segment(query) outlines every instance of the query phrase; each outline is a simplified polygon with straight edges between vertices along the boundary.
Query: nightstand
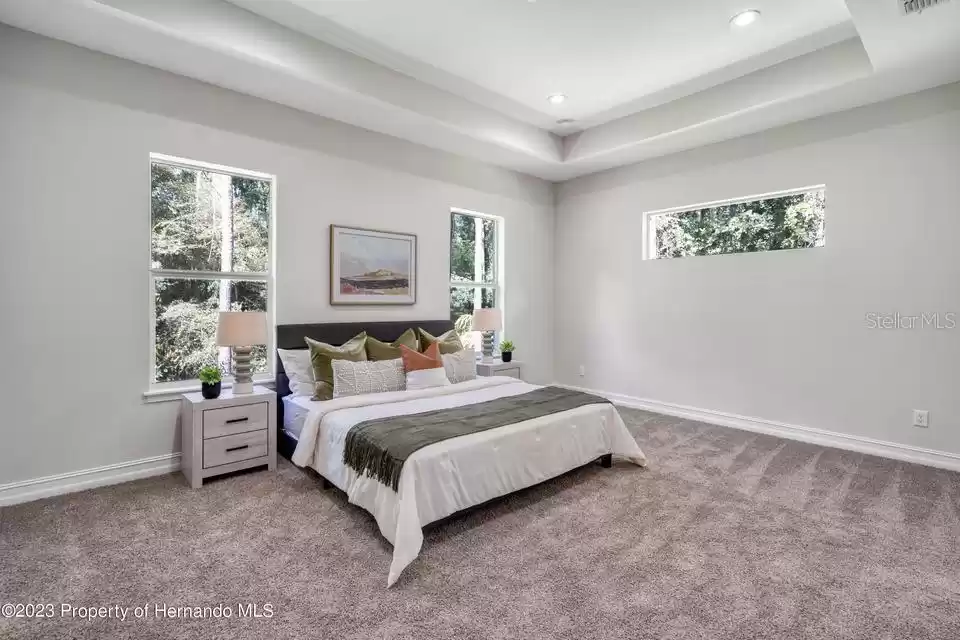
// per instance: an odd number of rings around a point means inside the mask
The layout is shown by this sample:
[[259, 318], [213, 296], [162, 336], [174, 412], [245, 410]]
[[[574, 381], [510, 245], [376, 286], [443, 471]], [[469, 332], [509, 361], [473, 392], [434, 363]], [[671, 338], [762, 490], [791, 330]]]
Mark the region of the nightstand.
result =
[[514, 360], [505, 364], [501, 359], [494, 359], [492, 363], [477, 362], [477, 375], [486, 377], [489, 376], [507, 376], [522, 379], [522, 363]]
[[277, 427], [276, 393], [264, 387], [256, 386], [251, 394], [234, 395], [231, 389], [224, 389], [219, 398], [207, 400], [199, 392], [183, 394], [181, 411], [182, 471], [193, 488], [201, 488], [204, 478], [265, 465], [271, 470], [276, 469], [276, 449]]

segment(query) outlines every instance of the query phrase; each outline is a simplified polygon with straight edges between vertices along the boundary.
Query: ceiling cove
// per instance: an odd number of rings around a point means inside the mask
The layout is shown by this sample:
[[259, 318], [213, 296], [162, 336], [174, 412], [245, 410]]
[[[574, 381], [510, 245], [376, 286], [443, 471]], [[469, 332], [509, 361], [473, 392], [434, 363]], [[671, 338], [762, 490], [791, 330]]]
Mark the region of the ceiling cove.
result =
[[723, 140], [960, 80], [960, 2], [946, 2], [906, 15], [898, 0], [810, 0], [800, 3], [728, 0], [599, 0], [587, 4], [579, 0], [426, 0], [343, 2], [307, 0], [0, 0], [0, 22], [337, 120], [554, 181], [558, 181]]

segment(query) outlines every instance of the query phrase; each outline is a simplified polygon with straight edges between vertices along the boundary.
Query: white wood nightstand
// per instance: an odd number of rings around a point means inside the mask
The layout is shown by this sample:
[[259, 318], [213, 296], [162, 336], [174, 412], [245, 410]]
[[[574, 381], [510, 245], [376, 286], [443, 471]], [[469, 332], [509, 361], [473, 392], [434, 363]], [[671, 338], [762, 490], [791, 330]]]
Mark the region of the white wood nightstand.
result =
[[513, 360], [506, 364], [499, 359], [494, 359], [492, 363], [477, 362], [477, 375], [486, 377], [489, 376], [508, 376], [520, 379], [522, 380], [522, 362]]
[[276, 448], [277, 428], [276, 393], [264, 387], [256, 386], [251, 394], [234, 395], [231, 389], [224, 389], [219, 398], [207, 400], [199, 392], [183, 394], [181, 411], [182, 471], [193, 488], [201, 488], [204, 478], [264, 465], [270, 470], [276, 469]]

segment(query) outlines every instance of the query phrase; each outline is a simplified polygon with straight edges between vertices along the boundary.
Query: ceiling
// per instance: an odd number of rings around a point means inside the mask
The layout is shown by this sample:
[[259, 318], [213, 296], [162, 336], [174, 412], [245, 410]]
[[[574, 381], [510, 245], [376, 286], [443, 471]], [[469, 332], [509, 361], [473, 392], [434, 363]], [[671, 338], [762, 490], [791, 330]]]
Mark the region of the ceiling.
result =
[[[732, 29], [728, 19], [744, 6], [740, 0], [607, 0], [588, 2], [581, 0], [428, 0], [341, 2], [322, 0], [292, 0], [296, 4], [327, 20], [324, 30], [314, 34], [322, 38], [334, 32], [351, 39], [352, 51], [432, 84], [456, 91], [458, 85], [447, 81], [452, 76], [517, 103], [535, 113], [530, 122], [553, 129], [558, 117], [598, 123], [614, 108], [768, 52], [831, 27], [852, 24], [844, 0], [806, 0], [802, 2], [756, 0], [750, 5], [763, 11], [763, 29]], [[570, 98], [563, 105], [550, 105], [547, 96], [562, 92]], [[242, 6], [271, 15], [262, 2], [246, 2]]]
[[[556, 181], [731, 138], [826, 113], [960, 80], [960, 1], [948, 2], [911, 16], [901, 16], [897, 0], [591, 0], [164, 0], [0, 0], [1, 22], [376, 131]], [[747, 27], [732, 27], [730, 17], [748, 7], [760, 10], [761, 20]], [[562, 92], [568, 100], [556, 106], [546, 98]]]

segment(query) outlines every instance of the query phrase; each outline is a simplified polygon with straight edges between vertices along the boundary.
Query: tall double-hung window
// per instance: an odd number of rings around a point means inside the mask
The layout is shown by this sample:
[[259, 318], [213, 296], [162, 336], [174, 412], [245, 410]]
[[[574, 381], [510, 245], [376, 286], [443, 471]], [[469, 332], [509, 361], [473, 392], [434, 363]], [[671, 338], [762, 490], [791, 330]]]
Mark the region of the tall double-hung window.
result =
[[450, 314], [462, 341], [467, 345], [473, 345], [479, 353], [481, 346], [480, 334], [472, 331], [472, 317], [474, 309], [502, 307], [500, 277], [500, 241], [502, 220], [496, 217], [462, 210], [454, 209], [451, 214], [450, 279]]
[[[149, 381], [152, 389], [161, 389], [197, 379], [199, 370], [205, 365], [218, 364], [229, 376], [231, 365], [229, 349], [216, 347], [215, 338], [219, 311], [264, 311], [272, 319], [273, 301], [273, 267], [271, 241], [275, 186], [274, 177], [265, 174], [153, 154], [151, 158], [150, 323], [150, 364]], [[254, 347], [254, 372], [264, 373], [272, 370], [271, 345]]]

